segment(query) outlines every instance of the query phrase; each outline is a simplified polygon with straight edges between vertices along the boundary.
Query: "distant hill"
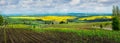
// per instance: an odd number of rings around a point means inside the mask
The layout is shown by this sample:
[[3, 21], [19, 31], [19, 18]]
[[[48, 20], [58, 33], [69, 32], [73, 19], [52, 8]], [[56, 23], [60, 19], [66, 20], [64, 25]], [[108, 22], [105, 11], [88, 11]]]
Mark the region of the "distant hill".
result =
[[80, 17], [87, 16], [108, 16], [109, 14], [109, 16], [113, 14], [107, 13], [54, 13], [52, 14], [1, 14], [4, 16], [76, 16]]

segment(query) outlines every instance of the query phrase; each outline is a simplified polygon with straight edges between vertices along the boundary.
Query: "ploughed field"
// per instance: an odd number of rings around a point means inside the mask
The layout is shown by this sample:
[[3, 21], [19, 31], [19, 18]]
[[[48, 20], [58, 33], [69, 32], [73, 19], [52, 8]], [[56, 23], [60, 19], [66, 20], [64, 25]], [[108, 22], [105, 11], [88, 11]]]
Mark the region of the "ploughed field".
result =
[[105, 37], [100, 37], [93, 35], [95, 36], [87, 36], [84, 34], [79, 34], [79, 35], [75, 32], [66, 32], [52, 31], [37, 32], [36, 32], [32, 30], [20, 29], [6, 28], [1, 28], [0, 31], [0, 43], [119, 43], [117, 42], [113, 39], [112, 39]]

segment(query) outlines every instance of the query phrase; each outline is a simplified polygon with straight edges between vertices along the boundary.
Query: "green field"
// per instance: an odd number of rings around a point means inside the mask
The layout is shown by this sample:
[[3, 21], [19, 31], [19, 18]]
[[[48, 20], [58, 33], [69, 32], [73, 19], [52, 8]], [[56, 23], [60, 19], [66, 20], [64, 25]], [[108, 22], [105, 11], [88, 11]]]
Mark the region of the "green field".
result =
[[[6, 19], [4, 19], [8, 22], [5, 25], [1, 26], [0, 25], [1, 30], [0, 28], [1, 35], [0, 33], [1, 37], [0, 36], [1, 41], [0, 42], [3, 43], [120, 43], [120, 31], [112, 31], [111, 29], [112, 25], [111, 27], [111, 21], [97, 22], [81, 22], [81, 19], [79, 22], [79, 18], [77, 19], [74, 18], [74, 21], [73, 19], [69, 21], [66, 22], [68, 23], [61, 23], [63, 24], [57, 23], [53, 23], [53, 21], [47, 24], [43, 22], [47, 22], [43, 20], [38, 20], [39, 17], [26, 17], [28, 18], [24, 17], [6, 17]], [[63, 16], [65, 17], [69, 17], [69, 18], [72, 16]], [[100, 26], [101, 24], [103, 27], [102, 29]], [[52, 18], [56, 17], [57, 16], [52, 16]], [[59, 21], [61, 17], [62, 19], [62, 15], [59, 19]], [[49, 17], [48, 15], [47, 17]]]

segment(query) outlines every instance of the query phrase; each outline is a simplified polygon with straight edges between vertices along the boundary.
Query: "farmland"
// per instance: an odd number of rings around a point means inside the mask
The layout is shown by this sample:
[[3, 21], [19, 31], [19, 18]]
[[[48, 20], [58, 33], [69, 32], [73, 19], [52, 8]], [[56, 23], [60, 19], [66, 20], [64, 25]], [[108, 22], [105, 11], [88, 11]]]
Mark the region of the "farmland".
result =
[[[74, 19], [78, 17], [72, 16], [48, 16], [36, 17], [26, 17], [22, 16], [24, 17], [10, 17], [8, 18], [19, 19], [32, 19], [30, 20], [34, 19], [38, 19], [47, 20], [62, 20], [60, 19], [64, 20], [69, 19]], [[113, 17], [109, 16], [92, 16], [88, 17], [84, 17], [77, 19], [80, 20], [86, 20], [84, 19], [89, 20], [102, 19], [102, 18], [111, 19]]]
[[[78, 19], [82, 19], [81, 18], [74, 16], [41, 16], [37, 17], [21, 16], [17, 16], [15, 17], [6, 17], [6, 21], [9, 22], [3, 26], [2, 25], [0, 30], [1, 34], [1, 40], [0, 42], [3, 43], [88, 43], [86, 42], [94, 43], [92, 42], [99, 43], [119, 43], [120, 41], [119, 42], [120, 38], [119, 35], [120, 32], [118, 32], [110, 30], [106, 30], [105, 28], [107, 28], [111, 29], [111, 21], [101, 22], [86, 22], [83, 20], [85, 22], [80, 22], [83, 21]], [[55, 21], [57, 22], [64, 21], [69, 23], [57, 24], [48, 24], [42, 23], [40, 22], [44, 22], [47, 21]], [[103, 27], [101, 30], [100, 26], [102, 23]], [[109, 16], [105, 16], [108, 17], [110, 19], [112, 18]], [[81, 17], [83, 18], [87, 18], [87, 17]], [[102, 17], [100, 16], [100, 18], [104, 18]], [[93, 18], [95, 19], [99, 19], [97, 18]], [[67, 20], [69, 19], [70, 21]], [[90, 18], [89, 16], [88, 19], [89, 18]], [[92, 21], [93, 19], [91, 19]], [[92, 18], [94, 17], [91, 17]]]
[[120, 0], [114, 0], [116, 1], [110, 0], [0, 0], [0, 43], [120, 43], [120, 8], [119, 10], [120, 4]]
[[[108, 27], [111, 28], [111, 22], [110, 21], [105, 21], [105, 22], [93, 22], [94, 23], [86, 22], [86, 21], [84, 21], [83, 19], [94, 20], [99, 18], [108, 18], [108, 19], [111, 19], [111, 16], [92, 16], [92, 17], [82, 17], [83, 18], [75, 17], [75, 16], [40, 16], [40, 17], [25, 17], [24, 16], [23, 17], [21, 16], [21, 17], [9, 17], [11, 21], [14, 22], [14, 23], [12, 23], [10, 22], [10, 23], [12, 25], [12, 24], [16, 24], [17, 23], [17, 24], [25, 24], [29, 26], [32, 26], [35, 25], [36, 28], [72, 28], [72, 29], [87, 29], [87, 28], [92, 28], [93, 27], [93, 25], [96, 25], [97, 27], [99, 27], [99, 25], [103, 24], [102, 25], [105, 25], [105, 27]], [[62, 22], [63, 21], [63, 22], [68, 22], [63, 24], [58, 24], [56, 23], [56, 24], [52, 24], [52, 22]], [[45, 21], [52, 21], [52, 22], [50, 22], [51, 24], [48, 23], [48, 24], [44, 24]], [[81, 21], [83, 20], [84, 22], [83, 24]], [[70, 21], [67, 21], [70, 20]], [[31, 21], [31, 20], [33, 20]], [[15, 22], [17, 22], [15, 23]], [[86, 27], [86, 26], [88, 26]], [[13, 21], [12, 20], [13, 20]], [[21, 22], [20, 22], [21, 21]], [[89, 23], [89, 24], [88, 23]]]
[[41, 17], [10, 17], [8, 18], [19, 19], [28, 19], [33, 20], [40, 19], [44, 21], [59, 21], [57, 22], [63, 21], [67, 21], [67, 19], [75, 19], [77, 17], [71, 16], [45, 16]]
[[[3, 29], [0, 29], [1, 35], [0, 33], [1, 37], [0, 36], [1, 40], [0, 42], [2, 43], [6, 42], [7, 43], [50, 43], [48, 42], [53, 43], [57, 43], [55, 42], [60, 43], [67, 43], [65, 42], [72, 43], [84, 43], [88, 42], [93, 43], [93, 42], [98, 43], [106, 43], [104, 42], [113, 43], [119, 43], [120, 37], [119, 38], [120, 33], [119, 35], [120, 32], [113, 31], [101, 30], [81, 30], [67, 29], [52, 29], [54, 28], [50, 29], [51, 28], [47, 29], [38, 29], [32, 30], [19, 28], [14, 29], [16, 28], [7, 28]], [[5, 31], [2, 31], [3, 30]]]
[[93, 16], [89, 17], [79, 18], [79, 20], [90, 20], [101, 19], [106, 19], [104, 18], [108, 19], [112, 19], [112, 17], [110, 16]]

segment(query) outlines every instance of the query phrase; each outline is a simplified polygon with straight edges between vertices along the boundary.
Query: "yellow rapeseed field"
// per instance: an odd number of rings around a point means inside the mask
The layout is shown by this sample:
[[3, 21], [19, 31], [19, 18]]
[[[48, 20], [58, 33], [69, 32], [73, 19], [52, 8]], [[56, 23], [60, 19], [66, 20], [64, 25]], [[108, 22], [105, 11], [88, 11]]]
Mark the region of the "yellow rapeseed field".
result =
[[29, 19], [33, 20], [39, 18], [37, 17], [24, 17], [20, 16], [22, 17], [10, 17], [8, 18], [17, 19]]
[[89, 17], [79, 18], [79, 20], [93, 20], [103, 18], [111, 19], [113, 17], [111, 16], [93, 16]]
[[59, 22], [62, 21], [66, 22], [68, 18], [69, 19], [73, 19], [77, 17], [71, 16], [45, 16], [40, 18], [45, 21], [55, 21]]
[[54, 21], [58, 22], [62, 21], [66, 22], [68, 18], [69, 19], [75, 19], [77, 17], [71, 16], [43, 16], [41, 17], [10, 17], [8, 18], [19, 19], [28, 19], [33, 20], [40, 19], [44, 21]]

